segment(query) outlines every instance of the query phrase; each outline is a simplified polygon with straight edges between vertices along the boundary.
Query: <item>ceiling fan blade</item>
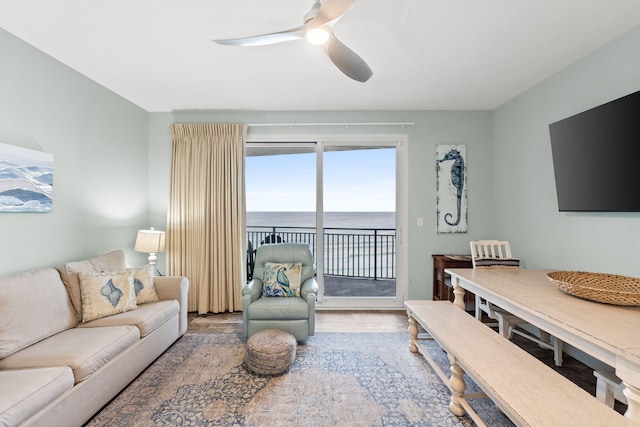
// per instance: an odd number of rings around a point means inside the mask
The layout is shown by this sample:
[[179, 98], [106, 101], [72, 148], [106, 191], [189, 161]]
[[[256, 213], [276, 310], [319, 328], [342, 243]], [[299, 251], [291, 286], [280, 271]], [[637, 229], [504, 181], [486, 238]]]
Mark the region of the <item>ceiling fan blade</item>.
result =
[[352, 5], [355, 0], [324, 0], [313, 23], [315, 25], [321, 25], [327, 22], [333, 21], [341, 18]]
[[302, 39], [305, 37], [306, 25], [304, 25], [288, 30], [279, 32], [234, 39], [224, 39], [212, 40], [215, 42], [222, 45], [245, 46], [260, 46], [273, 44]]
[[323, 46], [332, 61], [344, 74], [353, 79], [360, 82], [366, 82], [373, 74], [373, 72], [363, 59], [336, 38], [332, 33], [327, 43]]

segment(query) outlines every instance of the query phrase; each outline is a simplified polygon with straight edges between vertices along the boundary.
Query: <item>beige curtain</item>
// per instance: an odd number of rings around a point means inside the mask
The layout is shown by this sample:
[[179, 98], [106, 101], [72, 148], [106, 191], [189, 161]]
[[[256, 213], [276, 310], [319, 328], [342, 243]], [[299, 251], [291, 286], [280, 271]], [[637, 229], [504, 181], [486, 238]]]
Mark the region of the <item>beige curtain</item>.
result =
[[202, 314], [241, 310], [241, 291], [246, 275], [246, 248], [244, 177], [244, 165], [246, 125], [210, 123], [192, 124], [171, 124], [172, 150], [170, 201], [167, 230], [167, 274], [187, 276], [190, 282], [188, 309]]

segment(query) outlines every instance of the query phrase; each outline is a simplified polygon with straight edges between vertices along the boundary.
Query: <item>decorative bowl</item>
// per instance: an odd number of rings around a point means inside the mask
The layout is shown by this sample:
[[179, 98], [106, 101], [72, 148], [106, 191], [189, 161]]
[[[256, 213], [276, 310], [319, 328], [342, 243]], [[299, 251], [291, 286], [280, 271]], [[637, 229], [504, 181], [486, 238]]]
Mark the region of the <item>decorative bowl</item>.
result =
[[640, 306], [640, 279], [631, 277], [608, 274], [571, 271], [557, 271], [548, 273], [547, 274], [548, 279], [554, 283], [563, 291], [574, 296], [602, 303], [625, 306]]

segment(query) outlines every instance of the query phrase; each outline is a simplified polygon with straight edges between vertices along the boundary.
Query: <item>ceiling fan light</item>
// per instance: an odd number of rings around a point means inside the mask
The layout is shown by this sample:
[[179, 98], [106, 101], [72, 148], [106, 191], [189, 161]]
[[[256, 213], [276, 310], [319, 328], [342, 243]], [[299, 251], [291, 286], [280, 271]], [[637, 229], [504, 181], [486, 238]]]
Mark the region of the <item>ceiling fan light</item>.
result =
[[320, 27], [314, 27], [309, 29], [306, 33], [306, 39], [311, 43], [317, 45], [322, 45], [328, 41], [330, 35], [328, 30], [323, 27], [319, 26]]

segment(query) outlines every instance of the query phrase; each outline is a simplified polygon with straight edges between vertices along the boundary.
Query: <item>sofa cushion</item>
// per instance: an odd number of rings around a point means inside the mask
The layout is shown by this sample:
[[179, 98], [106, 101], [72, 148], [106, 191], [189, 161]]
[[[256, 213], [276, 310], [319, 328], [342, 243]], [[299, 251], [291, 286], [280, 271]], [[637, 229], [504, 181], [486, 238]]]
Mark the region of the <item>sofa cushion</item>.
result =
[[139, 305], [137, 309], [130, 311], [81, 324], [80, 327], [92, 327], [115, 326], [133, 325], [139, 329], [141, 338], [152, 332], [179, 312], [179, 303], [175, 300], [168, 301], [161, 301]]
[[79, 273], [82, 307], [82, 322], [85, 322], [120, 313], [135, 309], [137, 307], [132, 272], [128, 271], [113, 273]]
[[61, 332], [20, 351], [0, 361], [0, 369], [17, 369], [60, 366], [68, 366], [72, 369], [76, 384], [86, 379], [101, 367], [139, 341], [140, 337], [138, 329], [134, 326], [118, 326], [116, 327], [86, 328], [75, 328]]
[[0, 390], [11, 392], [0, 393], [0, 426], [17, 426], [50, 403], [63, 393], [73, 387], [74, 383], [73, 373], [69, 367], [58, 367], [0, 371]]
[[81, 272], [88, 273], [110, 272], [122, 270], [127, 267], [125, 254], [123, 250], [117, 250], [103, 255], [80, 261], [67, 263], [62, 266], [57, 267], [63, 282], [67, 288], [76, 314], [77, 321], [80, 322], [82, 318], [82, 307], [79, 278], [77, 274]]
[[248, 318], [251, 320], [293, 320], [308, 319], [309, 315], [309, 306], [306, 301], [299, 297], [281, 298], [273, 298], [261, 297], [249, 305], [248, 310]]
[[0, 278], [0, 359], [9, 356], [21, 349], [59, 332], [75, 327], [77, 323], [69, 297], [57, 271], [52, 268], [48, 268]]
[[155, 277], [153, 266], [149, 265], [145, 265], [145, 266], [129, 269], [133, 273], [134, 287], [137, 304], [141, 304], [160, 301], [154, 286], [154, 275]]

